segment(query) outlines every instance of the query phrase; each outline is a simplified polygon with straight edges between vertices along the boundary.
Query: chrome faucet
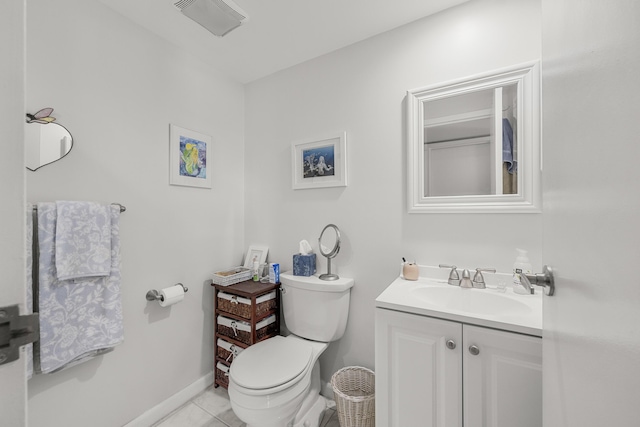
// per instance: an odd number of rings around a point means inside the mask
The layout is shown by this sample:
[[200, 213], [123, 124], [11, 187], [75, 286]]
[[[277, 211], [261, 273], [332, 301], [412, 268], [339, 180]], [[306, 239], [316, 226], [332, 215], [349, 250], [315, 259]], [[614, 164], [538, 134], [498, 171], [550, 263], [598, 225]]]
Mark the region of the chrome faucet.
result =
[[473, 283], [471, 279], [469, 270], [468, 269], [464, 269], [462, 274], [462, 278], [460, 282], [460, 287], [463, 288], [473, 288]]
[[521, 273], [519, 274], [520, 278], [520, 284], [527, 292], [528, 293], [533, 295], [535, 293], [534, 289], [531, 285], [530, 281], [525, 273]]
[[448, 282], [449, 285], [458, 286], [460, 285], [460, 278], [455, 265], [451, 265], [439, 264], [440, 269], [441, 268], [450, 268], [451, 270], [449, 275]]
[[496, 269], [492, 268], [476, 268], [476, 272], [472, 280], [474, 288], [483, 289], [487, 288], [486, 287], [486, 286], [482, 272], [485, 272], [496, 273]]
[[547, 296], [553, 296], [555, 292], [554, 274], [552, 268], [546, 265], [543, 268], [543, 273], [538, 273], [530, 275], [523, 273], [520, 274], [520, 283], [526, 290], [532, 294], [534, 294], [534, 289], [531, 285], [533, 284], [544, 287], [544, 291]]

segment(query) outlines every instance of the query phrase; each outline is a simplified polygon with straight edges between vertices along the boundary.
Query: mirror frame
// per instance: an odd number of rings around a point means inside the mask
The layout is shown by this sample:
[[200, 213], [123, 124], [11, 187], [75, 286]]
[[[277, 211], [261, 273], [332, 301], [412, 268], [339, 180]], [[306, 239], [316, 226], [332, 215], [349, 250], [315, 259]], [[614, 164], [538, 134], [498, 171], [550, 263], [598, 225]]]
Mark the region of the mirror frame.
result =
[[[340, 250], [341, 240], [341, 236], [339, 228], [333, 224], [329, 224], [324, 227], [318, 239], [319, 251], [324, 257], [329, 258], [334, 258], [338, 254]], [[329, 252], [325, 253], [323, 250], [322, 238], [329, 227], [333, 229], [335, 233], [335, 242], [333, 248]]]
[[[540, 213], [542, 206], [541, 180], [540, 81], [539, 62], [536, 61], [423, 88], [409, 90], [406, 97], [407, 121], [407, 191], [408, 213]], [[501, 195], [439, 196], [431, 197], [424, 196], [424, 103], [428, 101], [517, 83], [517, 129], [519, 177], [517, 194]]]

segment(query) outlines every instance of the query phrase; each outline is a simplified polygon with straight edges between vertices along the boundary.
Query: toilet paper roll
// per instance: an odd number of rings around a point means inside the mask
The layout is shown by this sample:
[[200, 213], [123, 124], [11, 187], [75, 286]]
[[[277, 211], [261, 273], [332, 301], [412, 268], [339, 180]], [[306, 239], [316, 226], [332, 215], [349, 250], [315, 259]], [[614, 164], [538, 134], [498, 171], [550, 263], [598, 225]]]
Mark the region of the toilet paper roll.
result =
[[173, 305], [183, 300], [184, 298], [184, 289], [181, 285], [176, 285], [160, 290], [160, 294], [163, 298], [159, 302], [160, 306], [164, 307]]

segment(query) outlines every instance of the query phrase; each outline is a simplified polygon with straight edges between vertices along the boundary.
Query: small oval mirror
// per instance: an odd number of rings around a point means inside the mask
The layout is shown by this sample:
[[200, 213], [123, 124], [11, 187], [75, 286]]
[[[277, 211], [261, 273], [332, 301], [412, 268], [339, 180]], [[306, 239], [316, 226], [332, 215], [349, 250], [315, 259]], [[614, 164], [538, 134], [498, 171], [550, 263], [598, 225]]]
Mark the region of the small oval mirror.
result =
[[[328, 224], [323, 230], [319, 238], [319, 249], [322, 255], [328, 258], [334, 258], [338, 253], [340, 249], [340, 232], [338, 227], [333, 224]], [[332, 231], [327, 232], [330, 228]]]
[[327, 273], [319, 276], [320, 279], [325, 280], [335, 280], [340, 279], [338, 275], [332, 273], [331, 268], [331, 259], [337, 255], [340, 249], [341, 240], [339, 228], [333, 224], [329, 224], [324, 227], [318, 240], [319, 248], [320, 253], [327, 258]]
[[25, 164], [28, 170], [35, 171], [41, 167], [59, 160], [71, 151], [73, 144], [73, 139], [69, 131], [64, 126], [54, 123], [55, 119], [49, 115], [53, 112], [53, 108], [45, 108], [32, 115], [27, 113], [27, 124], [25, 127], [25, 142], [26, 146], [25, 155]]

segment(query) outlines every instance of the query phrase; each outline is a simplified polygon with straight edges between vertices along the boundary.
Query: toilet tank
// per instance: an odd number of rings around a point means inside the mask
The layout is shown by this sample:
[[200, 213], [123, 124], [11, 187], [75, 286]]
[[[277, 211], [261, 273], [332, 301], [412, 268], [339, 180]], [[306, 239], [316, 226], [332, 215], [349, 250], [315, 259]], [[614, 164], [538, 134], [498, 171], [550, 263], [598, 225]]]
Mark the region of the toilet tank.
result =
[[282, 293], [282, 303], [284, 319], [288, 330], [297, 336], [316, 341], [327, 342], [338, 340], [343, 336], [348, 319], [350, 296], [350, 290], [354, 283], [354, 279], [342, 278], [332, 281], [324, 281], [315, 276], [295, 276], [290, 272], [280, 274]]

